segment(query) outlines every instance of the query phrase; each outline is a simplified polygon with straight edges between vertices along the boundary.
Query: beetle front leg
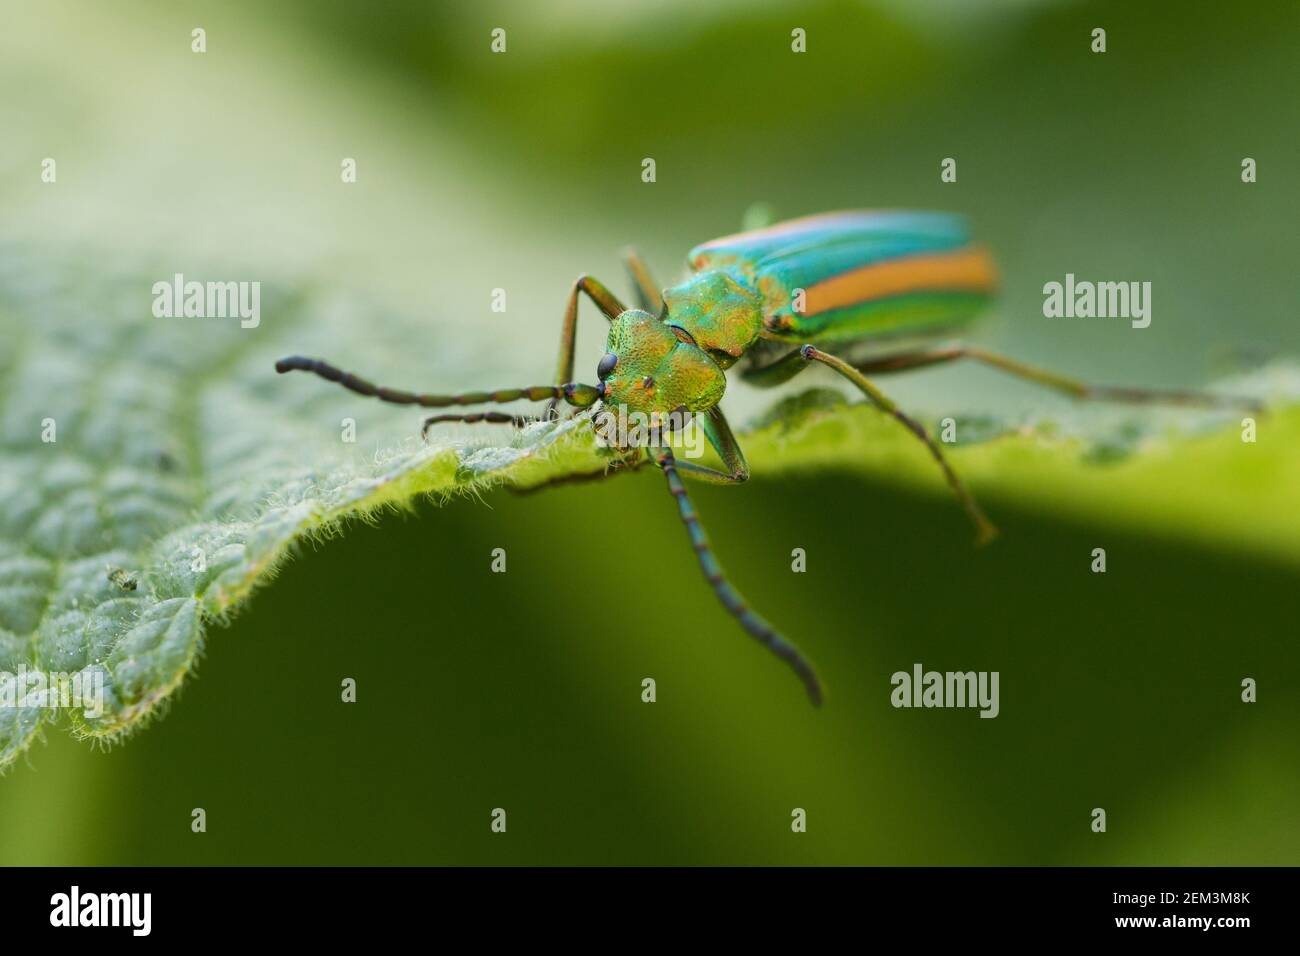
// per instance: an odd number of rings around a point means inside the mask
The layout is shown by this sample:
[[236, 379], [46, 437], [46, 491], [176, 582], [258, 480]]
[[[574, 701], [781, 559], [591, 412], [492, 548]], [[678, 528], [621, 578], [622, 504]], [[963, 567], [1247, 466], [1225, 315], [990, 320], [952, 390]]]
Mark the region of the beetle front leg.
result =
[[584, 293], [594, 302], [608, 320], [612, 320], [627, 309], [602, 282], [584, 274], [574, 282], [568, 298], [562, 328], [560, 349], [556, 380], [557, 384], [572, 381], [573, 371], [579, 294]]
[[[574, 282], [567, 301], [562, 328], [558, 366], [556, 376], [557, 385], [573, 380], [574, 360], [579, 293], [586, 294], [608, 320], [613, 320], [626, 309], [616, 296], [600, 281], [584, 274]], [[546, 408], [546, 418], [554, 418], [558, 403], [553, 401]]]
[[718, 484], [736, 484], [746, 482], [750, 475], [749, 468], [741, 448], [720, 408], [716, 405], [697, 420], [709, 443], [719, 455], [727, 471], [723, 471], [675, 458], [675, 466], [680, 473]]
[[822, 688], [814, 668], [801, 651], [752, 608], [728, 580], [714, 553], [679, 474], [682, 463], [676, 460], [670, 447], [662, 447], [654, 450], [654, 459], [665, 475], [669, 492], [677, 503], [680, 518], [685, 528], [703, 574], [721, 604], [753, 638], [786, 663], [800, 678], [812, 703], [816, 706], [822, 702]]

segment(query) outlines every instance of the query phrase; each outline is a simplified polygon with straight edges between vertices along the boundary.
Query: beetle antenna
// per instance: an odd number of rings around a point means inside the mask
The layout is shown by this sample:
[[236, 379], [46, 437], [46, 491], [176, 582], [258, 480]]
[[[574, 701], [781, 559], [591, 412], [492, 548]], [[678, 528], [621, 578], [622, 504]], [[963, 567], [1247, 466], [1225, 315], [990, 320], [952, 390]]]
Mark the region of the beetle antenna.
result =
[[442, 423], [456, 422], [469, 424], [484, 423], [510, 424], [517, 428], [522, 428], [537, 420], [521, 416], [515, 416], [499, 412], [489, 411], [485, 412], [440, 414], [426, 418], [422, 424], [421, 433], [422, 437], [427, 438], [427, 433], [432, 426]]
[[671, 448], [665, 446], [655, 450], [655, 460], [666, 476], [669, 492], [677, 501], [681, 519], [686, 528], [704, 574], [719, 600], [749, 634], [788, 664], [801, 679], [813, 705], [820, 705], [822, 698], [820, 682], [813, 667], [797, 647], [783, 636], [768, 622], [748, 606], [744, 599], [729, 582], [715, 556], [678, 472]]
[[299, 356], [290, 356], [277, 361], [275, 367], [278, 374], [293, 371], [308, 371], [359, 394], [393, 404], [441, 407], [513, 402], [519, 400], [539, 401], [548, 399], [561, 400], [578, 407], [589, 407], [600, 398], [601, 390], [594, 386], [572, 383], [561, 385], [535, 386], [448, 395], [423, 394], [381, 387], [323, 361]]

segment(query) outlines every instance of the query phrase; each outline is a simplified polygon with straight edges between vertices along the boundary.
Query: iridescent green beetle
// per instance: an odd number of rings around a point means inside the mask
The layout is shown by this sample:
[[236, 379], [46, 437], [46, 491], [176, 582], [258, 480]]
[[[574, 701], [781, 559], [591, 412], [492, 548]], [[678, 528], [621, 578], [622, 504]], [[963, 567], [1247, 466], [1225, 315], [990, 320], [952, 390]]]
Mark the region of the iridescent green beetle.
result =
[[[813, 703], [821, 703], [821, 688], [814, 669], [798, 649], [750, 607], [728, 581], [714, 555], [681, 480], [683, 474], [713, 482], [740, 483], [750, 476], [744, 455], [719, 406], [726, 387], [726, 371], [743, 359], [740, 377], [759, 386], [782, 383], [815, 362], [829, 367], [861, 390], [872, 404], [898, 421], [929, 450], [984, 541], [996, 532], [926, 429], [900, 409], [867, 377], [971, 358], [1077, 398], [1212, 405], [1252, 403], [1193, 392], [1096, 387], [971, 346], [913, 347], [882, 354], [882, 347], [950, 334], [970, 324], [995, 292], [996, 273], [988, 252], [970, 242], [963, 220], [947, 214], [905, 211], [853, 211], [812, 216], [707, 242], [689, 253], [690, 278], [661, 292], [636, 254], [627, 255], [639, 307], [628, 310], [604, 284], [586, 275], [575, 281], [566, 304], [556, 385], [450, 395], [418, 394], [379, 387], [321, 361], [293, 356], [277, 362], [276, 371], [308, 370], [361, 394], [398, 404], [440, 407], [548, 400], [582, 409], [596, 405], [653, 415], [692, 412], [726, 470], [677, 459], [666, 443], [648, 449], [666, 477], [704, 574], [722, 603], [751, 635], [788, 663], [801, 678]], [[596, 386], [572, 381], [579, 294], [587, 294], [611, 323], [606, 354], [598, 363]], [[529, 419], [493, 412], [433, 415], [423, 427], [450, 421], [525, 424]], [[642, 461], [640, 447], [626, 449], [625, 462]]]

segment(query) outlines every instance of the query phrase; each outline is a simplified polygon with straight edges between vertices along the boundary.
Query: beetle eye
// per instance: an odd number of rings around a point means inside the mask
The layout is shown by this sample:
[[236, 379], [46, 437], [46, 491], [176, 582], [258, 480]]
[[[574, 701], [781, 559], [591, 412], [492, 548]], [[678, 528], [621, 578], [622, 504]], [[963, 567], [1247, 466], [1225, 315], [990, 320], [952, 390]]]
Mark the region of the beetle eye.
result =
[[618, 356], [613, 353], [606, 353], [600, 361], [597, 367], [597, 374], [599, 379], [604, 380], [613, 372], [618, 360]]

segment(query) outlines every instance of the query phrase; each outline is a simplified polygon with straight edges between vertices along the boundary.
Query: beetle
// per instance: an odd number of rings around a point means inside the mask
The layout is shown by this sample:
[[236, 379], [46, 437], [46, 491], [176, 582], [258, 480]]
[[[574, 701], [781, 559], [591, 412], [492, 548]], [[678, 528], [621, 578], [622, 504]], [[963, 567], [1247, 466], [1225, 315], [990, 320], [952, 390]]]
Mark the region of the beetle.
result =
[[[750, 475], [744, 454], [719, 405], [734, 365], [742, 379], [763, 387], [784, 382], [814, 364], [826, 366], [855, 385], [875, 407], [896, 420], [928, 450], [975, 527], [980, 543], [997, 533], [928, 430], [900, 408], [868, 377], [970, 359], [1076, 398], [1197, 405], [1254, 404], [1200, 392], [1098, 387], [967, 344], [917, 345], [967, 328], [997, 291], [997, 273], [988, 250], [972, 242], [963, 219], [943, 212], [898, 211], [834, 211], [708, 241], [689, 252], [690, 275], [678, 285], [660, 290], [642, 259], [631, 250], [624, 256], [635, 288], [637, 308], [627, 308], [602, 282], [583, 274], [571, 286], [563, 319], [556, 384], [449, 395], [420, 394], [377, 386], [321, 360], [292, 355], [277, 362], [276, 372], [309, 371], [360, 394], [396, 404], [443, 407], [549, 400], [551, 416], [561, 401], [580, 411], [598, 405], [659, 417], [686, 411], [698, 423], [724, 469], [677, 459], [667, 441], [645, 449], [664, 474], [704, 574], [722, 604], [754, 638], [787, 663], [801, 679], [813, 704], [822, 702], [821, 683], [807, 658], [748, 604], [725, 577], [688, 495], [682, 476], [723, 484], [743, 483]], [[595, 386], [573, 381], [579, 298], [585, 294], [610, 323], [606, 353], [597, 365]], [[531, 419], [491, 411], [434, 415], [424, 420], [424, 430], [443, 421], [525, 424]], [[637, 447], [623, 461], [643, 460]]]

